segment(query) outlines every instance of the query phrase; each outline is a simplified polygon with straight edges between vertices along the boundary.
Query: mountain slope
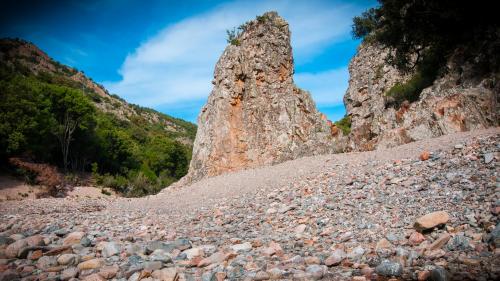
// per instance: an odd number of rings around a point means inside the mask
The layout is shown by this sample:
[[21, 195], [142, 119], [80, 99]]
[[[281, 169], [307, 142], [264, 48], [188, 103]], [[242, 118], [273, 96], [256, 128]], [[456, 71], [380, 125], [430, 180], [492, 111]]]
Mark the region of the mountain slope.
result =
[[4, 38], [0, 40], [0, 60], [3, 67], [7, 66], [12, 71], [28, 75], [32, 74], [43, 80], [56, 84], [66, 85], [72, 88], [83, 90], [91, 99], [97, 108], [103, 112], [110, 113], [122, 120], [133, 122], [135, 119], [140, 118], [136, 122], [145, 121], [152, 125], [159, 125], [167, 134], [188, 145], [192, 145], [196, 131], [196, 126], [189, 122], [169, 116], [151, 109], [128, 103], [117, 95], [111, 94], [101, 85], [96, 83], [82, 72], [62, 64], [54, 60], [32, 43], [19, 39], [12, 39]]
[[[95, 183], [114, 188], [127, 195], [137, 196], [156, 192], [183, 176], [187, 171], [196, 129], [194, 124], [155, 111], [151, 109], [129, 104], [118, 96], [109, 94], [106, 89], [75, 69], [63, 65], [50, 58], [33, 44], [17, 39], [0, 39], [0, 163], [6, 167], [7, 160], [13, 157], [20, 157], [26, 161], [58, 166], [62, 172], [93, 172]], [[33, 172], [24, 171], [29, 177], [33, 177]]]

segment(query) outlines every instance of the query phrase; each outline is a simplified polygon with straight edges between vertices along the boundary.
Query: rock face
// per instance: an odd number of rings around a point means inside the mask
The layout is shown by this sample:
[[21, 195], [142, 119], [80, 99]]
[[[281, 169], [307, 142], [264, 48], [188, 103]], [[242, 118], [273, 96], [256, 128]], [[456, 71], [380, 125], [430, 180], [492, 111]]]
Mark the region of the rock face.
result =
[[226, 49], [216, 65], [213, 80], [214, 87], [198, 118], [198, 128], [188, 175], [184, 180], [195, 181], [207, 176], [215, 176], [227, 171], [231, 171], [277, 163], [303, 156], [332, 152], [340, 149], [341, 132], [319, 112], [309, 94], [295, 86], [293, 80], [294, 68], [288, 23], [274, 12], [269, 12], [244, 25], [243, 32]]
[[404, 75], [395, 68], [386, 63], [385, 59], [388, 54], [388, 50], [379, 45], [363, 43], [349, 65], [350, 78], [349, 87], [344, 97], [347, 113], [350, 117], [352, 124], [347, 149], [357, 151], [370, 150], [391, 147], [410, 142], [434, 137], [455, 132], [498, 126], [499, 122], [498, 115], [499, 109], [498, 104], [500, 89], [500, 84], [493, 73], [480, 78], [474, 77], [476, 71], [458, 50], [448, 61], [446, 74], [435, 81], [433, 85], [423, 90], [418, 101], [404, 104], [399, 108], [388, 107], [388, 99], [384, 94], [395, 84], [409, 79], [412, 74]]

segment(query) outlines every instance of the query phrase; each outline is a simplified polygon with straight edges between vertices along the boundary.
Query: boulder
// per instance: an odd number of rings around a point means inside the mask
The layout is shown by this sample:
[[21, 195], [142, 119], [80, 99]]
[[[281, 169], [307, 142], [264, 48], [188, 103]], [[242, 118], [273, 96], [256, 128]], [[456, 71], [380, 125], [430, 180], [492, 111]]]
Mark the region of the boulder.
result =
[[414, 224], [414, 228], [418, 231], [420, 232], [424, 231], [429, 230], [440, 225], [446, 224], [448, 222], [450, 218], [448, 213], [443, 211], [440, 211], [436, 212], [430, 213], [418, 218]]

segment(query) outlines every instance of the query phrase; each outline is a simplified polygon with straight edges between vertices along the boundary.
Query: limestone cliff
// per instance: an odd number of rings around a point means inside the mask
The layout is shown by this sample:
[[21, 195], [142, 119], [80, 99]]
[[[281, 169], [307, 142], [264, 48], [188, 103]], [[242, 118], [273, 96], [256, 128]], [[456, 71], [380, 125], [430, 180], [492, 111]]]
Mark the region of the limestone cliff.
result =
[[339, 140], [343, 134], [317, 110], [309, 93], [296, 87], [293, 80], [294, 67], [288, 23], [274, 12], [269, 12], [242, 26], [243, 32], [234, 38], [232, 44], [228, 45], [215, 67], [212, 91], [198, 118], [198, 129], [194, 145], [193, 154], [188, 174], [184, 180], [193, 181], [209, 176], [214, 176], [226, 172], [281, 162], [303, 156], [324, 153], [333, 152], [340, 149]]
[[350, 75], [349, 86], [344, 98], [347, 112], [351, 119], [351, 130], [347, 149], [361, 151], [390, 147], [418, 140], [435, 137], [455, 132], [498, 126], [499, 122], [498, 115], [499, 109], [498, 105], [500, 86], [498, 74], [476, 75], [473, 65], [470, 61], [465, 60], [459, 49], [448, 61], [445, 73], [435, 81], [433, 85], [423, 90], [418, 101], [411, 103], [404, 103], [398, 108], [388, 106], [386, 93], [395, 84], [407, 80], [412, 74], [404, 75], [384, 61], [389, 52], [380, 45], [363, 43], [349, 65], [349, 71]]

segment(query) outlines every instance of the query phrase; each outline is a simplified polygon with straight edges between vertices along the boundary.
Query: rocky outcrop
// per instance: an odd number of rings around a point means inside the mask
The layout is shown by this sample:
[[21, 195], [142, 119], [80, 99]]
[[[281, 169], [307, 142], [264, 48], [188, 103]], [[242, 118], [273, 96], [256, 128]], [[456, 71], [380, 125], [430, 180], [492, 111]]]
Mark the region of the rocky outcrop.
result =
[[293, 81], [294, 68], [288, 23], [274, 12], [269, 12], [242, 26], [242, 31], [224, 51], [215, 68], [212, 91], [198, 118], [198, 129], [194, 145], [193, 154], [188, 174], [184, 180], [192, 181], [226, 172], [282, 162], [302, 156], [332, 152], [340, 149], [339, 140], [343, 134], [317, 110], [309, 93], [296, 87]]
[[388, 97], [384, 94], [398, 82], [403, 82], [410, 78], [412, 74], [404, 75], [384, 61], [389, 52], [380, 45], [363, 43], [349, 65], [350, 78], [348, 90], [344, 98], [347, 112], [351, 119], [351, 129], [347, 149], [360, 151], [391, 147], [413, 141], [435, 137], [449, 133], [498, 126], [499, 122], [498, 115], [499, 109], [498, 105], [500, 86], [498, 78], [493, 74], [484, 75], [478, 78], [472, 64], [464, 60], [458, 49], [448, 62], [446, 74], [435, 81], [433, 85], [423, 90], [418, 101], [411, 103], [404, 103], [398, 108], [388, 106]]

